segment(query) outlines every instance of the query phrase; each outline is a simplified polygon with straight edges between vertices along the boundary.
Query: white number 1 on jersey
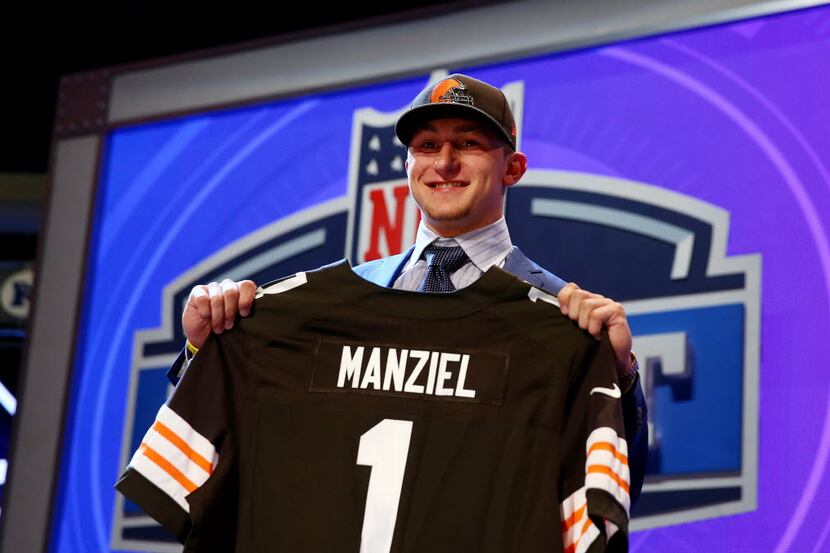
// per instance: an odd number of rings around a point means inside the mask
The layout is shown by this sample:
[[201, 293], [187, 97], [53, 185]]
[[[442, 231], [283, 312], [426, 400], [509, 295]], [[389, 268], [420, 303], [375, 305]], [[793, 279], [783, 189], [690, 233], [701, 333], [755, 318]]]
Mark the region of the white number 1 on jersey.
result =
[[361, 436], [358, 451], [357, 464], [371, 467], [361, 538], [360, 553], [389, 553], [392, 543], [412, 429], [412, 421], [384, 419]]

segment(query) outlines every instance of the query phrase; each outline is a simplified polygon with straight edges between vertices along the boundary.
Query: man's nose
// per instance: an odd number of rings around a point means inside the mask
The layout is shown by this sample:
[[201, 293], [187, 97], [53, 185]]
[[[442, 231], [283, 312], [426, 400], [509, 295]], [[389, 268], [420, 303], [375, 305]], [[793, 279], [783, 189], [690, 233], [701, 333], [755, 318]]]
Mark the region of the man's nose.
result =
[[437, 171], [442, 172], [453, 171], [457, 169], [457, 152], [450, 142], [444, 142], [441, 147], [439, 152], [435, 160], [435, 167]]

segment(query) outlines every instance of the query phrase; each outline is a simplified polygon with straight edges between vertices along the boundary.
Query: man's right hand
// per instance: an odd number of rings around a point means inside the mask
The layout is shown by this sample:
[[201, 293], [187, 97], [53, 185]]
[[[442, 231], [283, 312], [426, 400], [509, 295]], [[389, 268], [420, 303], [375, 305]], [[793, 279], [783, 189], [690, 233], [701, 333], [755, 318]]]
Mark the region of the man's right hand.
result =
[[182, 316], [182, 326], [186, 337], [195, 348], [201, 348], [211, 331], [218, 334], [233, 327], [237, 313], [243, 317], [249, 314], [255, 296], [256, 284], [250, 280], [235, 282], [229, 279], [225, 279], [220, 283], [213, 282], [206, 285], [197, 285], [192, 289]]

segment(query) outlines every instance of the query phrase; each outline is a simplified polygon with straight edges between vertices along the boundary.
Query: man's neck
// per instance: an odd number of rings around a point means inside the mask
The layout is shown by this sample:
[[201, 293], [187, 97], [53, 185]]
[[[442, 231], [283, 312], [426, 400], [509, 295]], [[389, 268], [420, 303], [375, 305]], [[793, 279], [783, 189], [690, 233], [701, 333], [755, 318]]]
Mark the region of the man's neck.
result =
[[446, 229], [446, 228], [439, 230], [424, 219], [421, 220], [422, 224], [434, 234], [441, 238], [458, 238], [494, 225], [504, 218], [502, 217], [493, 221], [472, 228], [462, 229]]

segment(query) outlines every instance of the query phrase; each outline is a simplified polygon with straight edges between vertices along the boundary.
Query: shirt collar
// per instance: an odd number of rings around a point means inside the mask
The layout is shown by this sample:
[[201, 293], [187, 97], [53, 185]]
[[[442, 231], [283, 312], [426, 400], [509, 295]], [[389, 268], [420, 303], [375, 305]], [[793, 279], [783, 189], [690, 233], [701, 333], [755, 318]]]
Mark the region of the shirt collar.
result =
[[422, 257], [424, 249], [433, 242], [445, 246], [459, 245], [477, 268], [483, 272], [487, 271], [490, 267], [499, 263], [512, 251], [512, 243], [504, 216], [495, 222], [452, 238], [444, 238], [434, 232], [425, 225], [422, 219], [419, 223], [414, 250], [404, 270], [408, 270]]

